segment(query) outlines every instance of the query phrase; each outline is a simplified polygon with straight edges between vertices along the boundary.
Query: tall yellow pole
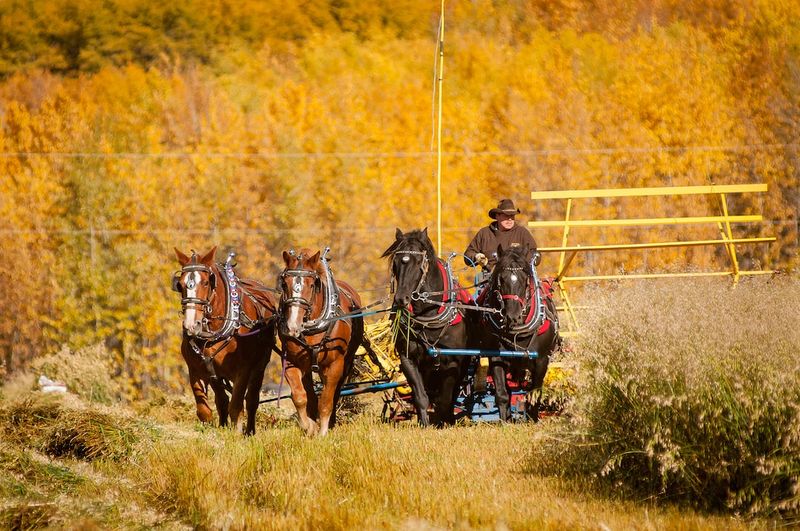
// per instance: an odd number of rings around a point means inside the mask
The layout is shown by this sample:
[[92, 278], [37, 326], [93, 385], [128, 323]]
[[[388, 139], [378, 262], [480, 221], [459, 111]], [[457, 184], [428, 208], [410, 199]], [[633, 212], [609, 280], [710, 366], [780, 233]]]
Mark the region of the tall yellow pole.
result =
[[442, 254], [442, 231], [441, 210], [442, 204], [441, 185], [442, 163], [442, 94], [443, 74], [444, 52], [444, 11], [445, 1], [441, 0], [440, 28], [438, 37], [439, 57], [438, 94], [438, 114], [437, 137], [437, 252], [440, 257]]

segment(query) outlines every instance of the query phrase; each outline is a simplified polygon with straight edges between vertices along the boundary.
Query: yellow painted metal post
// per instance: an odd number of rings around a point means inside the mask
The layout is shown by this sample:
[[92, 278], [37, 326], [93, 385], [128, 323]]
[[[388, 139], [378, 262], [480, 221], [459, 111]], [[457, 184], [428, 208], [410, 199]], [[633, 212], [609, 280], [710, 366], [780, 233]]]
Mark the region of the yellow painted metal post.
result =
[[567, 271], [578, 252], [578, 250], [574, 250], [559, 271], [555, 279], [557, 285], [559, 289], [559, 293], [564, 303], [564, 308], [565, 312], [570, 319], [572, 325], [570, 330], [577, 332], [578, 330], [578, 325], [575, 313], [566, 289], [562, 284]]
[[[576, 253], [572, 254], [568, 262], [566, 260], [566, 251], [561, 251], [559, 258], [559, 262], [557, 284], [560, 296], [564, 304], [568, 316], [572, 322], [572, 330], [577, 331], [578, 328], [577, 321], [565, 284], [564, 276], [566, 269], [574, 258]], [[566, 248], [567, 244], [570, 226], [569, 224], [572, 204], [572, 198], [568, 198], [565, 211], [565, 222], [562, 237], [562, 248]]]
[[442, 158], [442, 95], [443, 75], [444, 53], [444, 10], [445, 2], [442, 0], [441, 4], [440, 29], [438, 37], [439, 57], [438, 96], [438, 115], [437, 138], [437, 252], [438, 256], [442, 256], [442, 223], [441, 219], [442, 199], [441, 190]]
[[734, 244], [729, 242], [733, 239], [729, 218], [726, 197], [724, 193], [719, 193], [723, 214], [725, 218], [725, 230], [723, 230], [722, 224], [718, 223], [719, 228], [723, 238], [728, 240], [727, 250], [731, 260], [733, 277], [734, 284], [738, 283], [739, 277], [739, 267]]
[[[572, 199], [568, 198], [566, 206], [565, 221], [562, 238], [562, 247], [567, 247], [567, 240], [569, 232], [569, 222], [572, 203]], [[560, 254], [559, 261], [558, 271], [562, 271], [564, 267], [566, 253], [563, 250]]]
[[[737, 245], [776, 242], [776, 237], [734, 238], [732, 224], [763, 222], [762, 215], [731, 215], [727, 205], [727, 194], [767, 192], [769, 188], [765, 183], [750, 184], [636, 188], [545, 191], [531, 192], [531, 200], [552, 200], [567, 199], [565, 219], [528, 221], [528, 228], [553, 227], [562, 227], [562, 245], [558, 247], [538, 247], [541, 253], [559, 253], [558, 291], [563, 303], [557, 310], [570, 316], [564, 322], [574, 325], [577, 333], [578, 326], [574, 310], [580, 308], [572, 305], [566, 283], [626, 279], [699, 277], [731, 276], [735, 285], [744, 276], [772, 274], [771, 270], [741, 270], [737, 254]], [[568, 276], [566, 272], [574, 255], [567, 258], [571, 252], [635, 250], [712, 245], [723, 245], [730, 258], [732, 266], [722, 271], [606, 275]], [[573, 199], [594, 199], [618, 197], [630, 198], [643, 197], [674, 197], [688, 195], [718, 195], [721, 202], [722, 215], [657, 218], [574, 219], [571, 211]], [[570, 233], [585, 227], [617, 227], [632, 226], [637, 227], [700, 224], [709, 227], [716, 226], [721, 235], [720, 239], [669, 241], [642, 243], [617, 243], [598, 245], [568, 245]]]

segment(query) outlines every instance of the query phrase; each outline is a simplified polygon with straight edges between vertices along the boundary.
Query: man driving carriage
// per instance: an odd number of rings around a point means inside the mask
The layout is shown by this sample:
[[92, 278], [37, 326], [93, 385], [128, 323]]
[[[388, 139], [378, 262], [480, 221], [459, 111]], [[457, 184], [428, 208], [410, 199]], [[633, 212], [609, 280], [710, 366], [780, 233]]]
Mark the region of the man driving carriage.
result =
[[465, 252], [465, 262], [468, 266], [481, 265], [485, 271], [491, 271], [497, 261], [498, 249], [501, 245], [505, 249], [516, 247], [528, 247], [528, 260], [532, 259], [537, 249], [537, 244], [530, 232], [525, 227], [516, 224], [515, 216], [521, 212], [514, 204], [512, 199], [501, 199], [496, 208], [489, 210], [488, 215], [495, 220], [487, 226], [480, 229], [468, 246]]
[[[477, 291], [474, 296], [479, 305], [483, 305], [481, 293], [488, 284], [491, 273], [498, 261], [501, 246], [504, 251], [512, 249], [526, 249], [525, 259], [529, 264], [538, 253], [536, 241], [528, 230], [523, 226], [516, 224], [515, 216], [521, 212], [514, 204], [512, 199], [505, 198], [500, 200], [497, 206], [488, 211], [489, 217], [495, 220], [487, 226], [480, 229], [469, 244], [464, 253], [465, 257], [465, 263], [469, 266], [481, 266], [483, 271], [476, 279]], [[474, 379], [474, 390], [483, 391], [486, 387], [486, 378], [489, 371], [497, 369], [501, 363], [498, 358], [490, 365], [489, 358], [481, 357]]]

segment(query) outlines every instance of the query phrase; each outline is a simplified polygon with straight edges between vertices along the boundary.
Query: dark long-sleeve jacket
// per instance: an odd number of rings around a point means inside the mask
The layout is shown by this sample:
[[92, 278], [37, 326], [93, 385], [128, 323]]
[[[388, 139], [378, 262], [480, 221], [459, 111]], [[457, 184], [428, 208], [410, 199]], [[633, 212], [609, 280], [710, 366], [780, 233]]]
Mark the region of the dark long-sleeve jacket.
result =
[[493, 268], [496, 262], [498, 249], [501, 244], [504, 249], [518, 246], [523, 247], [527, 246], [529, 250], [528, 255], [528, 260], [532, 259], [533, 253], [537, 250], [537, 245], [535, 240], [527, 228], [517, 224], [510, 230], [504, 231], [499, 228], [496, 221], [489, 225], [480, 229], [468, 246], [464, 254], [466, 257], [465, 261], [469, 266], [477, 253], [483, 253], [487, 258], [489, 262], [489, 268]]

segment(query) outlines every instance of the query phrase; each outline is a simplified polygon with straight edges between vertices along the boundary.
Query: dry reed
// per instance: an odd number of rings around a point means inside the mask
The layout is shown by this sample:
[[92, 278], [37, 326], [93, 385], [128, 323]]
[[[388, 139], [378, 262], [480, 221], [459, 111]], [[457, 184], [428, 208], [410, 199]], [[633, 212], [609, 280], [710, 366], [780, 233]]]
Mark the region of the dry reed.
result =
[[531, 467], [546, 466], [567, 475], [597, 477], [597, 483], [638, 498], [668, 499], [706, 510], [731, 512], [735, 514], [780, 516], [791, 522], [800, 519], [800, 309], [800, 281], [780, 277], [765, 281], [744, 281], [734, 288], [722, 281], [666, 282], [641, 284], [595, 294], [593, 313], [584, 322], [583, 335], [572, 356], [579, 369], [575, 382], [577, 389], [569, 414], [549, 443], [547, 453], [531, 457]]

